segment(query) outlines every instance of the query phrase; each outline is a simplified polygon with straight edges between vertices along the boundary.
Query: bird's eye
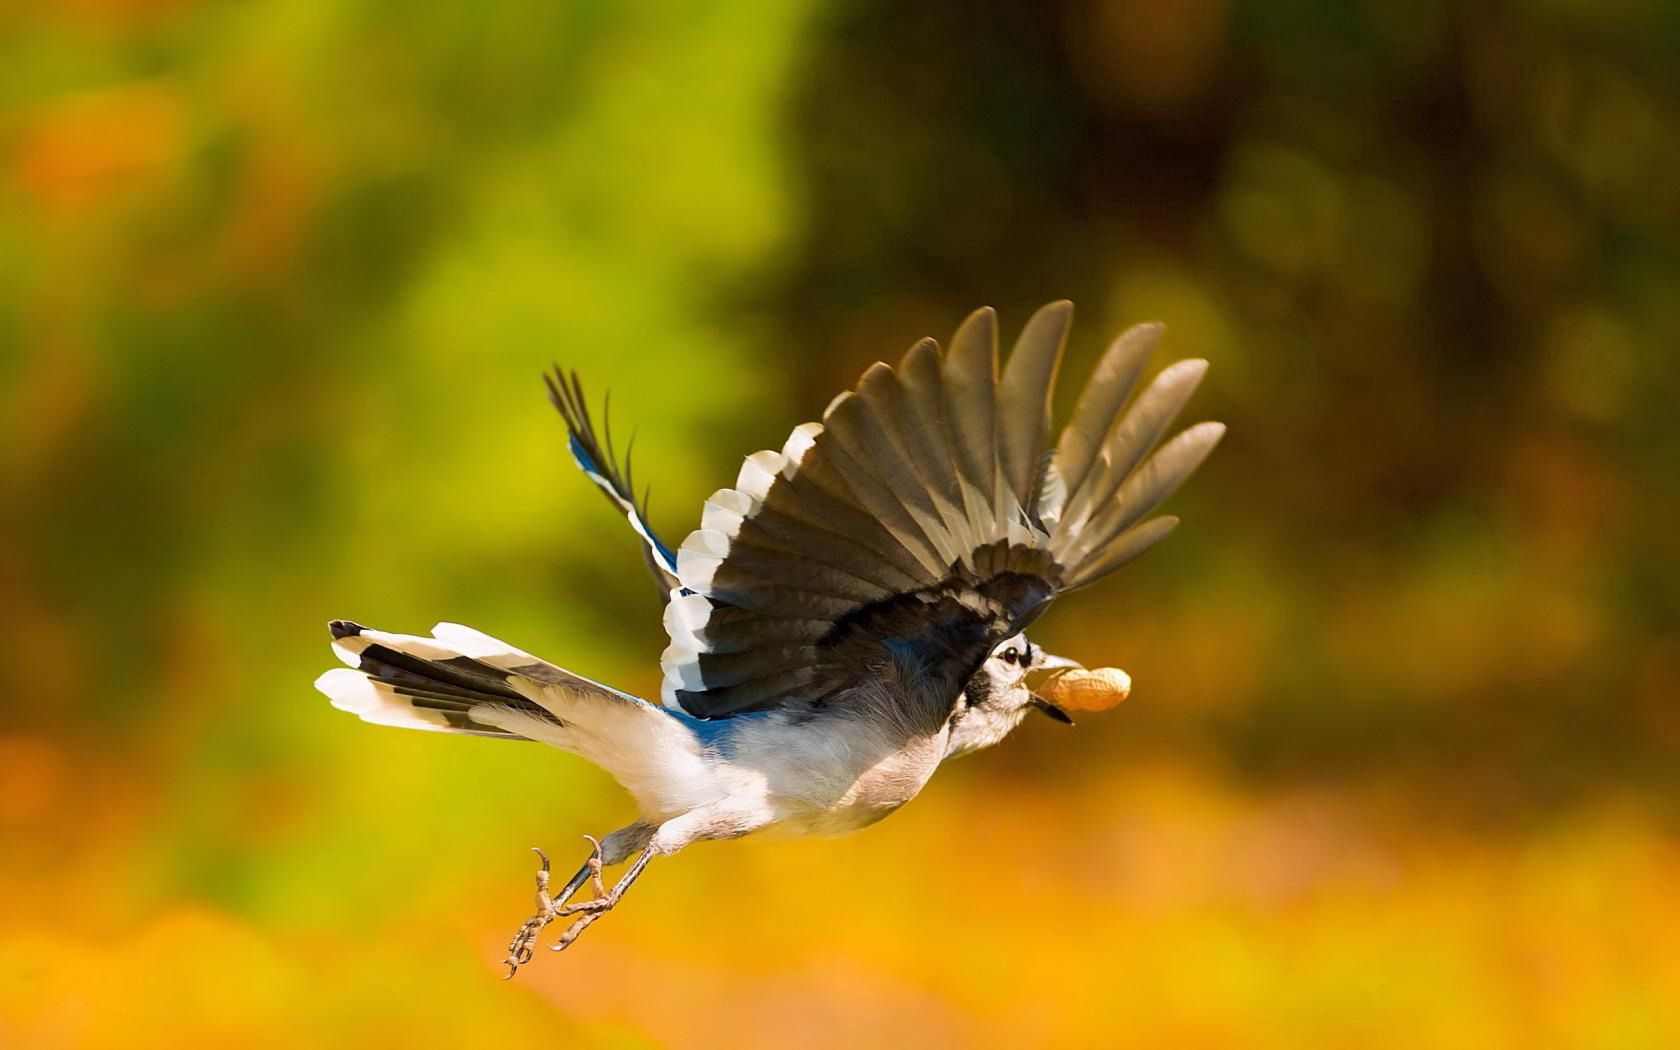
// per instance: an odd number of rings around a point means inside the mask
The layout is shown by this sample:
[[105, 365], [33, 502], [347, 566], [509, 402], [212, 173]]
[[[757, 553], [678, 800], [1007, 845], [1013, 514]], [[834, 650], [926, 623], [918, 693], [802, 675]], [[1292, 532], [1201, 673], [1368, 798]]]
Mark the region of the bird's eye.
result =
[[1001, 654], [1004, 661], [1010, 665], [1015, 665], [1019, 659], [1019, 653], [1016, 648], [1010, 647]]

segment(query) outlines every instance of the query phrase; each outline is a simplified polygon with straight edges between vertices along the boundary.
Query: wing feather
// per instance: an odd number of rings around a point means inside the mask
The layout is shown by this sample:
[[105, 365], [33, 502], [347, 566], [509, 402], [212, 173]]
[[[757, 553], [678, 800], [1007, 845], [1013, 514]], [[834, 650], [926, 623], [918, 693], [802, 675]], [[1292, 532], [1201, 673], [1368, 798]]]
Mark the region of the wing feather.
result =
[[934, 726], [995, 644], [1030, 624], [1056, 594], [1094, 581], [1161, 540], [1177, 522], [1172, 517], [1143, 521], [1203, 460], [1223, 432], [1216, 424], [1193, 427], [1149, 455], [1200, 379], [1206, 363], [1185, 361], [1166, 370], [1125, 408], [1160, 328], [1137, 327], [1109, 346], [1061, 439], [1052, 448], [1051, 403], [1072, 307], [1061, 301], [1039, 310], [1023, 329], [999, 378], [995, 314], [982, 308], [963, 321], [943, 358], [931, 339], [913, 345], [896, 368], [879, 362], [829, 405], [821, 422], [796, 427], [781, 451], [748, 456], [733, 488], [717, 491], [706, 503], [701, 525], [674, 553], [680, 587], [667, 606], [663, 698], [699, 717], [715, 718], [789, 704], [819, 703], [891, 677]]
[[1145, 552], [1176, 529], [1180, 519], [1172, 516], [1162, 516], [1142, 523], [1122, 533], [1080, 566], [1066, 585], [1066, 591], [1083, 587], [1109, 574]]
[[1045, 496], [1045, 520], [1059, 519], [1068, 496], [1080, 489], [1086, 480], [1094, 460], [1121, 409], [1136, 388], [1144, 367], [1159, 341], [1164, 326], [1157, 323], [1134, 325], [1114, 340], [1101, 358], [1079, 399], [1072, 418], [1060, 437], [1053, 459], [1059, 491]]
[[1190, 359], [1175, 363], [1161, 372], [1114, 423], [1097, 455], [1088, 478], [1078, 491], [1070, 495], [1068, 505], [1058, 523], [1052, 546], [1059, 554], [1065, 553], [1076, 543], [1091, 515], [1110, 501], [1129, 475], [1155, 445], [1192, 394], [1206, 372], [1207, 361]]
[[1093, 551], [1110, 543], [1115, 537], [1151, 512], [1173, 493], [1206, 458], [1225, 434], [1223, 424], [1208, 422], [1195, 425], [1180, 433], [1163, 445], [1129, 476], [1113, 499], [1091, 519], [1083, 536], [1070, 552], [1070, 561], [1081, 562]]
[[1043, 451], [1049, 443], [1051, 420], [1051, 396], [1072, 314], [1073, 303], [1063, 300], [1044, 306], [1033, 315], [1018, 338], [1005, 367], [998, 393], [998, 424], [997, 447], [1001, 475], [1011, 499], [1024, 508], [1034, 506]]
[[996, 458], [995, 413], [997, 370], [996, 314], [987, 306], [969, 315], [955, 333], [943, 363], [942, 376], [946, 400], [946, 425], [961, 488], [960, 497], [977, 533], [984, 534], [993, 531], [998, 477]]
[[862, 398], [850, 392], [833, 402], [824, 418], [824, 432], [818, 443], [862, 507], [885, 525], [903, 547], [911, 552], [930, 574], [939, 575], [950, 562], [949, 552], [937, 540], [941, 530], [932, 527], [931, 503], [923, 506], [911, 490], [901, 457], [894, 455]]
[[[557, 366], [552, 373], [543, 376], [550, 400], [563, 419], [568, 431], [568, 445], [576, 464], [626, 519], [642, 541], [644, 559], [663, 597], [675, 584], [675, 554], [653, 530], [647, 519], [647, 494], [638, 505], [632, 474], [630, 448], [620, 462], [614, 451], [609, 418], [600, 435], [596, 431], [577, 373], [565, 374]], [[610, 415], [610, 404], [602, 415]]]

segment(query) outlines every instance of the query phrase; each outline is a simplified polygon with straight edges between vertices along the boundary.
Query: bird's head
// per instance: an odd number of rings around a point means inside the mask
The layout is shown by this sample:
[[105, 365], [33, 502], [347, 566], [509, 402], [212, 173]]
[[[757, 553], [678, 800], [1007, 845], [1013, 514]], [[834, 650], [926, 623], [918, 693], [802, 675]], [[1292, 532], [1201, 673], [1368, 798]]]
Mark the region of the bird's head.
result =
[[1044, 677], [1040, 672], [1080, 668], [1080, 663], [1054, 655], [1033, 644], [1021, 633], [1003, 641], [969, 680], [955, 707], [946, 756], [953, 757], [995, 744], [1014, 730], [1028, 713], [1036, 710], [1062, 723], [1072, 725], [1072, 719], [1061, 706], [1035, 693], [1029, 685]]

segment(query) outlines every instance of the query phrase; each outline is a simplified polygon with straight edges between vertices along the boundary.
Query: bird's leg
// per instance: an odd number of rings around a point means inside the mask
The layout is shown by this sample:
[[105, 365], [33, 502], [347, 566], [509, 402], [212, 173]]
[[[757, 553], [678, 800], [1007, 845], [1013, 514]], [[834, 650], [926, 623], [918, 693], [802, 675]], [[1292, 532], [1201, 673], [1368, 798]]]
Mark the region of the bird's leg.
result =
[[563, 914], [567, 901], [581, 889], [585, 882], [591, 882], [599, 900], [606, 892], [601, 876], [602, 862], [601, 844], [591, 836], [585, 836], [592, 848], [589, 857], [558, 894], [551, 895], [548, 891], [550, 872], [549, 858], [540, 848], [532, 847], [541, 860], [536, 877], [537, 912], [523, 924], [510, 943], [504, 964], [508, 966], [507, 979], [511, 979], [519, 966], [531, 961], [539, 934], [548, 925]]
[[551, 946], [551, 951], [563, 951], [580, 936], [582, 932], [615, 906], [639, 876], [657, 851], [651, 846], [642, 850], [635, 861], [609, 892], [604, 892], [597, 872], [594, 882], [596, 895], [593, 899], [563, 906], [556, 913], [560, 916], [582, 916], [563, 932], [557, 943]]
[[674, 854], [691, 842], [706, 838], [735, 837], [752, 831], [756, 826], [731, 807], [719, 806], [697, 809], [666, 821], [655, 827], [649, 824], [634, 825], [609, 837], [606, 846], [609, 863], [626, 858], [632, 850], [640, 850], [631, 866], [609, 892], [603, 893], [597, 880], [596, 898], [562, 906], [558, 911], [561, 916], [579, 916], [550, 949], [558, 952], [570, 946], [585, 930], [619, 902], [653, 857]]

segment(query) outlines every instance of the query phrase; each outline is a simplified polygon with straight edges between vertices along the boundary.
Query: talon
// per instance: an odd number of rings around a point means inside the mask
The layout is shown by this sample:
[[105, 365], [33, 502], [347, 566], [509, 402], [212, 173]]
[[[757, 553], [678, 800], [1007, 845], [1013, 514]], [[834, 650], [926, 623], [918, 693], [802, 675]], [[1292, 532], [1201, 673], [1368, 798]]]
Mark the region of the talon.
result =
[[592, 852], [585, 862], [587, 867], [592, 888], [596, 898], [604, 897], [608, 892], [604, 884], [602, 877], [603, 858], [601, 845], [593, 836], [586, 834], [582, 836], [592, 845]]
[[532, 847], [533, 852], [537, 853], [540, 859], [540, 867], [535, 877], [539, 907], [539, 911], [544, 910], [549, 906], [547, 900], [547, 893], [550, 877], [550, 865], [548, 856], [540, 848]]
[[[604, 884], [602, 876], [604, 857], [601, 842], [593, 836], [584, 835], [592, 849], [583, 866], [555, 896], [549, 893], [550, 862], [547, 854], [537, 846], [531, 849], [540, 857], [540, 868], [536, 875], [537, 889], [537, 912], [521, 926], [509, 946], [508, 956], [503, 962], [509, 969], [503, 980], [511, 979], [519, 967], [532, 961], [543, 930], [558, 918], [576, 916], [576, 920], [563, 931], [556, 944], [548, 946], [551, 951], [564, 951], [591, 925], [616, 905], [627, 888], [634, 882], [653, 855], [652, 849], [645, 849], [626, 874], [609, 890]], [[570, 905], [569, 900], [586, 882], [591, 883], [596, 897]]]
[[[548, 946], [551, 952], [561, 952], [567, 949], [577, 939], [577, 935], [569, 928], [557, 943], [552, 945]], [[578, 924], [581, 926], [588, 924], [586, 922]], [[581, 929], [577, 932], [581, 933]]]

